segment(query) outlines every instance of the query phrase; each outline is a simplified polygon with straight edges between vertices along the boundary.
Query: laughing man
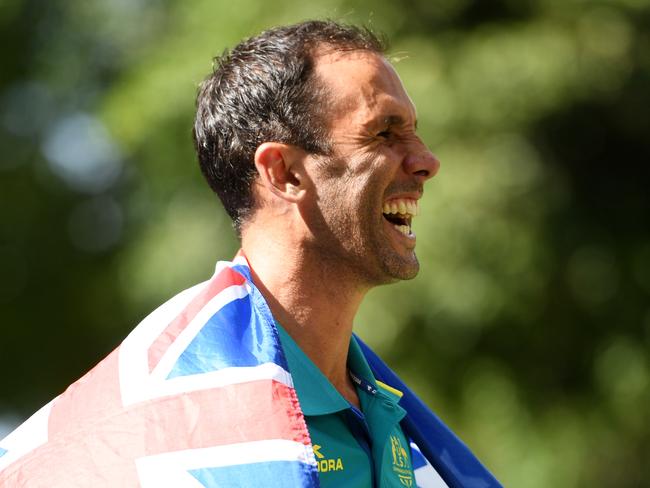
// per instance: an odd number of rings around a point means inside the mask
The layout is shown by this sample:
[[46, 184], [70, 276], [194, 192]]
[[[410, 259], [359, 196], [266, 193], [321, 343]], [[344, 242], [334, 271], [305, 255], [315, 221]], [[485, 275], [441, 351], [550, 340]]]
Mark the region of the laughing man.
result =
[[384, 56], [384, 44], [370, 31], [329, 21], [312, 21], [269, 30], [236, 46], [217, 60], [214, 72], [200, 85], [194, 135], [201, 170], [229, 213], [242, 244], [233, 262], [220, 262], [212, 279], [177, 295], [146, 318], [111, 355], [0, 443], [0, 486], [108, 486], [411, 487], [496, 487], [500, 485], [472, 454], [352, 332], [354, 318], [365, 295], [373, 287], [415, 277], [419, 268], [412, 225], [426, 181], [436, 175], [440, 164], [417, 134], [416, 110], [393, 67]]

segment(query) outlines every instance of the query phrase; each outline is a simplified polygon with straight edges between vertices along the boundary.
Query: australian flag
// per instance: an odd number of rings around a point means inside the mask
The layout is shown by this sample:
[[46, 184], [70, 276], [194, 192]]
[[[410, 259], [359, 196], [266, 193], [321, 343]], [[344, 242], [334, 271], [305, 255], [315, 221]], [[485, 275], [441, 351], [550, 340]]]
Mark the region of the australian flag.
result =
[[[270, 309], [253, 283], [245, 257], [241, 253], [231, 262], [219, 262], [212, 279], [182, 292], [148, 315], [110, 355], [0, 442], [0, 487], [105, 487], [267, 487], [319, 487], [319, 483], [312, 445]], [[363, 350], [378, 379], [405, 391], [402, 404], [408, 411], [402, 427], [413, 440], [413, 456], [417, 485], [423, 488], [452, 487], [492, 488], [501, 486], [452, 432], [412, 394], [365, 345]]]

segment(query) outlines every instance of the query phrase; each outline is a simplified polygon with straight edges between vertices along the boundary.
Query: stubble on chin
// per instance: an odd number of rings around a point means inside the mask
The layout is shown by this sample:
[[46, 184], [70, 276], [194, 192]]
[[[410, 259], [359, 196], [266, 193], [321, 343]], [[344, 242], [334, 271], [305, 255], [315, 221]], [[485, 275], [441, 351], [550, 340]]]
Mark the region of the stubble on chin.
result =
[[405, 256], [399, 254], [397, 250], [393, 248], [388, 236], [381, 232], [372, 232], [369, 228], [367, 236], [373, 236], [366, 240], [359, 256], [356, 262], [359, 266], [359, 273], [369, 287], [385, 285], [415, 278], [419, 271], [420, 265], [414, 250]]
[[420, 264], [414, 252], [411, 259], [407, 260], [393, 256], [389, 256], [383, 261], [385, 274], [393, 278], [390, 282], [410, 280], [416, 277], [419, 272]]

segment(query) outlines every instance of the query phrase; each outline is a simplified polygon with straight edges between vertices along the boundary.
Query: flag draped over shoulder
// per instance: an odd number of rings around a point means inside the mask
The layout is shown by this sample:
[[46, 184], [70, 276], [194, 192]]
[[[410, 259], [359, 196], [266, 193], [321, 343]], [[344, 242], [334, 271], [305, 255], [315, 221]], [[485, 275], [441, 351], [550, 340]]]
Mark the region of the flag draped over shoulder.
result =
[[411, 444], [414, 449], [413, 458], [416, 480], [421, 488], [432, 488], [437, 485], [427, 483], [428, 473], [440, 475], [449, 488], [497, 488], [502, 486], [464, 444], [400, 379], [373, 351], [357, 337], [358, 342], [374, 374], [377, 379], [394, 387], [404, 393], [399, 404], [408, 412], [402, 423], [404, 433], [412, 440]]
[[[178, 294], [146, 317], [108, 357], [0, 442], [0, 487], [175, 487], [260, 486], [269, 487], [319, 487], [317, 471], [310, 439], [269, 307], [253, 284], [246, 259], [240, 254], [231, 262], [220, 262], [212, 279]], [[425, 430], [409, 432], [450, 487], [492, 487], [500, 486], [448, 429], [422, 405], [413, 420], [422, 419]], [[426, 487], [426, 469], [432, 466], [423, 460], [415, 471], [419, 486]], [[366, 348], [363, 348], [374, 370], [386, 366]], [[443, 447], [434, 444], [444, 440], [462, 445]], [[464, 458], [440, 464], [440, 460], [460, 455]], [[436, 429], [450, 433], [449, 439], [442, 439]], [[433, 448], [426, 440], [428, 434], [435, 435]], [[465, 469], [469, 477], [458, 476], [458, 469]], [[451, 466], [451, 476], [439, 467]]]

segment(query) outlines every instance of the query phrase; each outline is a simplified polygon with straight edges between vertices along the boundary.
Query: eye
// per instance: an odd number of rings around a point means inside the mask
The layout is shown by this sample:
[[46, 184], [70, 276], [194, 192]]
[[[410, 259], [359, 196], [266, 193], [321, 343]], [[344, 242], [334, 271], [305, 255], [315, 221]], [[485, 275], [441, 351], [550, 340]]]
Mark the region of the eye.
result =
[[376, 134], [376, 137], [384, 139], [386, 139], [390, 138], [392, 134], [390, 130], [385, 130]]

